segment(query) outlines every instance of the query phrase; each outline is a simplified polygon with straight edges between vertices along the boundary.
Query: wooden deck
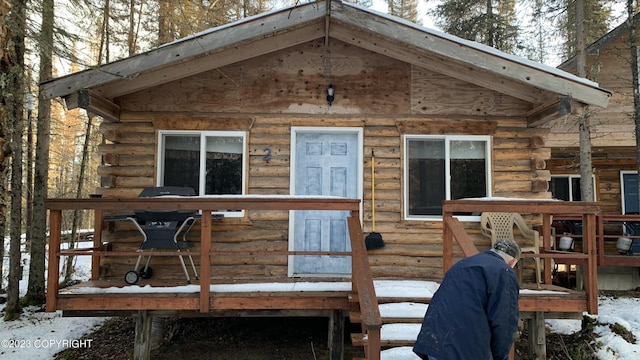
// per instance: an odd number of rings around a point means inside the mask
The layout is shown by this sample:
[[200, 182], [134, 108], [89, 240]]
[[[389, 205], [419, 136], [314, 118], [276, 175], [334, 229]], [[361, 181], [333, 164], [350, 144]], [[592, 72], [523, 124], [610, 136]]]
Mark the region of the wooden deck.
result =
[[[536, 312], [563, 312], [567, 309], [583, 309], [591, 314], [597, 314], [598, 310], [596, 226], [596, 215], [601, 213], [599, 203], [585, 202], [568, 202], [549, 200], [504, 199], [500, 200], [479, 199], [477, 200], [459, 200], [445, 201], [443, 208], [443, 262], [445, 271], [453, 265], [454, 253], [454, 242], [465, 256], [470, 256], [478, 251], [460, 221], [454, 217], [453, 213], [491, 212], [489, 211], [515, 212], [537, 216], [541, 217], [541, 248], [539, 254], [523, 253], [522, 258], [540, 257], [544, 263], [542, 283], [546, 285], [552, 285], [552, 261], [567, 261], [578, 262], [584, 265], [584, 299], [573, 301], [568, 307], [561, 303], [553, 304], [548, 304], [543, 301], [530, 300], [527, 304], [526, 310]], [[582, 251], [557, 251], [552, 244], [551, 220], [555, 216], [570, 215], [581, 214], [583, 225], [583, 246]]]
[[[133, 314], [140, 310], [160, 312], [164, 314], [173, 313], [183, 316], [207, 316], [196, 309], [199, 299], [199, 284], [185, 284], [180, 281], [171, 282], [156, 280], [142, 280], [139, 285], [126, 285], [119, 279], [83, 282], [60, 290], [58, 297], [58, 310], [62, 310], [64, 315], [101, 316]], [[288, 311], [310, 310], [309, 315], [314, 310], [339, 310], [350, 311], [353, 294], [350, 288], [352, 283], [341, 281], [325, 281], [321, 279], [292, 281], [284, 278], [281, 282], [255, 282], [236, 284], [221, 283], [217, 284], [210, 284], [211, 297], [208, 316], [223, 316], [257, 310], [266, 312], [275, 311], [283, 315]], [[544, 311], [552, 317], [565, 318], [571, 313], [586, 311], [586, 293], [553, 285], [544, 285], [539, 289], [533, 284], [521, 288], [519, 306], [522, 313]], [[377, 299], [380, 304], [385, 303], [415, 302], [428, 304], [430, 300], [429, 290], [425, 288], [422, 292], [411, 292], [407, 295], [390, 296], [386, 294], [378, 295]], [[373, 283], [390, 282], [401, 288], [404, 283], [412, 280], [377, 280]]]
[[[89, 288], [103, 288], [104, 283], [99, 282], [101, 256], [137, 256], [137, 253], [104, 250], [101, 238], [104, 212], [130, 209], [147, 210], [196, 210], [201, 212], [200, 237], [200, 250], [193, 255], [199, 257], [199, 282], [188, 292], [177, 292], [168, 284], [151, 292], [133, 292], [129, 290], [119, 293], [75, 294], [72, 288], [60, 292], [59, 281], [47, 281], [46, 311], [64, 310], [69, 314], [116, 311], [142, 312], [141, 318], [147, 318], [148, 311], [178, 311], [192, 314], [209, 315], [218, 311], [257, 311], [274, 310], [283, 313], [301, 310], [306, 312], [322, 310], [331, 311], [334, 318], [343, 310], [357, 308], [362, 314], [362, 331], [367, 334], [370, 340], [365, 350], [369, 359], [378, 360], [380, 355], [379, 343], [381, 322], [371, 273], [368, 261], [360, 218], [360, 200], [330, 197], [267, 196], [208, 196], [204, 197], [181, 197], [178, 202], [174, 197], [112, 199], [50, 199], [45, 203], [50, 215], [50, 226], [48, 279], [59, 279], [60, 256], [92, 256], [92, 282], [87, 284]], [[345, 210], [349, 212], [347, 224], [351, 245], [351, 252], [306, 252], [302, 255], [350, 255], [352, 260], [352, 275], [348, 282], [349, 286], [340, 292], [296, 292], [294, 297], [290, 292], [271, 292], [267, 294], [245, 292], [223, 296], [212, 296], [211, 258], [214, 254], [211, 249], [212, 212], [221, 209], [230, 210]], [[94, 243], [92, 248], [62, 251], [60, 247], [62, 235], [62, 210], [75, 210], [90, 209], [95, 211]], [[157, 252], [153, 255], [176, 256], [187, 252]], [[252, 256], [260, 255], [261, 251], [248, 251]], [[289, 255], [297, 255], [301, 252], [285, 252]]]
[[[370, 272], [368, 254], [363, 241], [364, 236], [360, 222], [360, 201], [352, 199], [248, 196], [244, 197], [195, 197], [180, 200], [156, 198], [138, 199], [51, 199], [46, 204], [50, 212], [49, 280], [57, 278], [60, 258], [67, 255], [92, 256], [92, 280], [60, 290], [58, 282], [48, 281], [46, 311], [62, 310], [65, 316], [126, 316], [139, 313], [161, 316], [327, 316], [334, 319], [346, 315], [360, 323], [362, 332], [353, 336], [363, 338], [367, 359], [380, 359], [380, 349], [394, 345], [382, 337], [383, 325], [402, 319], [393, 317], [382, 319], [379, 304], [400, 303], [428, 303], [431, 297], [423, 295], [400, 295], [401, 291], [394, 291], [395, 295], [381, 294], [375, 285], [385, 280], [374, 280]], [[218, 209], [306, 210], [310, 209], [349, 210], [348, 226], [351, 242], [352, 278], [274, 278], [265, 283], [263, 279], [216, 279], [210, 272], [210, 261], [213, 256], [229, 256], [233, 254], [218, 254], [211, 249], [211, 212]], [[576, 291], [551, 285], [551, 266], [545, 266], [544, 282], [539, 288], [532, 284], [523, 283], [520, 299], [521, 317], [540, 320], [546, 318], [578, 318], [585, 312], [597, 314], [595, 230], [595, 217], [600, 208], [594, 203], [562, 203], [547, 201], [487, 201], [458, 200], [445, 202], [443, 225], [443, 274], [457, 258], [478, 253], [477, 248], [462, 224], [453, 216], [453, 212], [486, 211], [528, 211], [542, 215], [543, 229], [550, 229], [551, 214], [561, 213], [584, 214], [585, 227], [583, 252], [558, 252], [551, 249], [551, 231], [543, 232], [544, 246], [539, 256], [547, 263], [554, 259], [567, 259], [585, 264], [585, 291]], [[184, 277], [141, 279], [137, 285], [127, 286], [122, 278], [100, 278], [100, 258], [106, 256], [138, 256], [136, 252], [117, 252], [104, 250], [100, 234], [102, 230], [102, 214], [106, 211], [125, 209], [169, 210], [177, 208], [201, 210], [200, 250], [191, 253], [199, 258], [200, 278], [188, 285]], [[62, 210], [92, 209], [96, 212], [94, 246], [90, 249], [60, 250]], [[423, 314], [419, 314], [406, 321], [416, 325]], [[174, 256], [178, 254], [159, 252], [163, 256]], [[400, 284], [408, 279], [396, 279]], [[415, 337], [403, 341], [411, 342]]]
[[318, 279], [293, 281], [289, 279], [283, 279], [279, 282], [264, 283], [258, 282], [228, 283], [209, 283], [210, 302], [208, 314], [202, 314], [198, 309], [200, 293], [200, 281], [188, 285], [182, 281], [150, 280], [142, 280], [136, 285], [126, 285], [122, 279], [112, 279], [83, 282], [60, 290], [58, 297], [58, 309], [64, 313], [105, 315], [111, 312], [119, 315], [125, 312], [134, 313], [140, 310], [160, 311], [164, 313], [173, 312], [182, 316], [219, 316], [257, 310], [266, 312], [272, 310], [284, 315], [287, 312], [305, 311], [309, 317], [314, 311], [335, 310], [351, 310], [349, 298], [352, 293], [352, 282]]

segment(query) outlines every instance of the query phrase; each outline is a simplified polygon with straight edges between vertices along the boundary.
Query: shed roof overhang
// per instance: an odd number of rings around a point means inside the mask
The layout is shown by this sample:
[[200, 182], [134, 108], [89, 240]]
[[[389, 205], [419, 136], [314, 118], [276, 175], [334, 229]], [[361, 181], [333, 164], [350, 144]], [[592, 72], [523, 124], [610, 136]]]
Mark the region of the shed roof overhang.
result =
[[134, 56], [73, 74], [43, 82], [40, 86], [45, 98], [64, 97], [69, 108], [81, 107], [111, 120], [119, 120], [119, 107], [112, 100], [121, 96], [279, 50], [321, 38], [328, 42], [334, 39], [458, 79], [524, 100], [532, 104], [527, 116], [530, 126], [538, 126], [586, 104], [606, 107], [611, 93], [590, 81], [551, 67], [507, 54], [486, 46], [422, 27], [400, 19], [349, 3], [331, 1], [301, 5], [262, 14], [187, 37]]

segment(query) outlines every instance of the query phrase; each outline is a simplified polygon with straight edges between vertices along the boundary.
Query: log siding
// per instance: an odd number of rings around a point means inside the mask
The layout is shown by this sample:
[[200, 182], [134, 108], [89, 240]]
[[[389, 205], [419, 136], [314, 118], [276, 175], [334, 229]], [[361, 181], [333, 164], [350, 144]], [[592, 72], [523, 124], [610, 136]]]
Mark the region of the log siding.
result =
[[[371, 231], [371, 150], [376, 149], [376, 230], [383, 235], [387, 247], [369, 253], [374, 277], [417, 278], [440, 278], [442, 270], [442, 221], [403, 221], [403, 160], [402, 137], [406, 134], [445, 134], [488, 135], [492, 137], [492, 196], [546, 199], [549, 173], [544, 166], [551, 152], [543, 143], [548, 129], [528, 127], [524, 115], [530, 108], [522, 100], [466, 83], [334, 40], [327, 51], [319, 40], [266, 55], [117, 99], [122, 111], [121, 123], [105, 122], [99, 127], [107, 142], [98, 148], [106, 163], [97, 170], [106, 186], [96, 190], [105, 197], [136, 197], [143, 187], [156, 185], [157, 139], [159, 130], [190, 130], [247, 131], [247, 194], [260, 195], [271, 194], [288, 195], [290, 181], [291, 127], [359, 127], [364, 129], [364, 194], [363, 213], [364, 233]], [[245, 218], [214, 220], [212, 251], [228, 251], [256, 249], [285, 251], [288, 247], [288, 212], [247, 211]], [[212, 275], [232, 278], [286, 277], [288, 264], [286, 255], [214, 257]], [[131, 250], [140, 244], [139, 236], [130, 224], [114, 224], [103, 237], [118, 250]], [[110, 258], [103, 265], [107, 274], [118, 277], [131, 268], [133, 259]], [[157, 259], [158, 276], [181, 276], [175, 258]], [[326, 103], [326, 76], [329, 69], [332, 82], [336, 88], [336, 98], [330, 108]], [[468, 223], [469, 232], [477, 234], [477, 245], [486, 247], [489, 243], [474, 229], [478, 223]], [[271, 156], [267, 162], [263, 159], [267, 147]], [[324, 61], [331, 54], [341, 54]]]

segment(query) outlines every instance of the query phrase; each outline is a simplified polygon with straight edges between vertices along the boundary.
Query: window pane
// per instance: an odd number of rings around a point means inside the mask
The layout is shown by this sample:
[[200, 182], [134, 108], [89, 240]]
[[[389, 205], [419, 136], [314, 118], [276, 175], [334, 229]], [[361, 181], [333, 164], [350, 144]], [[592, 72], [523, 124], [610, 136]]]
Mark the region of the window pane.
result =
[[451, 157], [450, 165], [451, 179], [451, 199], [457, 199], [475, 197], [485, 197], [487, 187], [485, 149], [486, 143], [483, 141], [451, 141], [450, 145]]
[[565, 177], [552, 177], [550, 183], [550, 188], [553, 198], [560, 200], [570, 201], [569, 179]]
[[244, 146], [242, 137], [236, 136], [208, 136], [206, 139], [206, 171], [205, 194], [210, 195], [219, 195], [242, 194], [242, 163]]
[[571, 177], [572, 191], [571, 189], [572, 195], [572, 201], [581, 201], [581, 193], [580, 178], [578, 177], [573, 177], [572, 179]]
[[199, 187], [200, 147], [200, 136], [168, 135], [164, 137], [164, 144], [163, 185], [168, 186], [188, 186], [193, 188], [197, 194]]
[[442, 202], [445, 198], [445, 144], [444, 140], [430, 140], [408, 140], [408, 147], [409, 166], [408, 173], [408, 188], [409, 210], [409, 215], [441, 215], [442, 211]]
[[637, 173], [626, 173], [622, 175], [622, 184], [623, 192], [624, 210], [623, 208], [625, 214], [639, 214], [638, 201], [638, 180]]

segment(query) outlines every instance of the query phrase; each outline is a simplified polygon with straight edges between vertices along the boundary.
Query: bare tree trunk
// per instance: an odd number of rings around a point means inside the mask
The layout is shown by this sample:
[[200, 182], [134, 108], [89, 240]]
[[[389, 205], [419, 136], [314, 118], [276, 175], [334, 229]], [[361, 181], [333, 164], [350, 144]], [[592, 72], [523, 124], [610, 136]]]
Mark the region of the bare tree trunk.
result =
[[104, 22], [105, 21], [104, 27], [105, 31], [104, 35], [105, 39], [105, 49], [104, 47], [105, 52], [104, 55], [105, 59], [105, 63], [110, 63], [110, 17], [111, 19], [110, 10], [110, 0], [105, 0]]
[[[9, 105], [9, 99], [6, 99], [10, 92], [1, 91], [0, 94], [0, 279], [4, 279], [3, 269], [4, 255], [4, 243], [7, 229], [6, 218], [8, 206], [8, 186], [10, 149], [9, 133], [10, 125], [8, 121]], [[0, 17], [0, 49], [0, 83], [6, 83], [7, 77], [13, 60], [11, 56], [12, 50], [9, 49], [10, 39], [10, 29], [9, 24], [5, 22], [6, 17]], [[0, 14], [8, 14], [10, 7], [8, 2], [0, 2]], [[0, 281], [0, 292], [4, 293], [5, 291], [2, 287], [2, 281]]]
[[35, 105], [35, 95], [32, 94], [29, 87], [26, 100], [27, 114], [27, 140], [26, 149], [27, 153], [26, 170], [27, 174], [26, 189], [26, 204], [25, 227], [25, 251], [29, 252], [31, 243], [32, 231], [33, 207], [33, 140], [33, 127], [32, 116]]
[[[35, 155], [33, 217], [33, 235], [30, 255], [31, 255], [28, 286], [26, 298], [29, 304], [42, 304], [46, 301], [45, 292], [45, 266], [46, 224], [46, 211], [44, 203], [47, 196], [48, 178], [50, 131], [51, 102], [39, 94], [37, 124], [37, 137]], [[42, 24], [39, 42], [40, 54], [39, 80], [43, 81], [51, 78], [52, 72], [53, 23], [54, 17], [54, 0], [42, 0]], [[59, 281], [57, 279], [49, 279], [49, 281]]]
[[[590, 138], [590, 122], [589, 120], [590, 114], [588, 105], [578, 117], [579, 127], [580, 159], [580, 171], [581, 201], [594, 201], [593, 190], [592, 154]], [[586, 45], [585, 12], [585, 0], [576, 0], [576, 40], [578, 53], [577, 58], [577, 68], [578, 76], [585, 78], [587, 77], [586, 64]]]
[[128, 52], [129, 56], [133, 55], [135, 52], [135, 39], [134, 35], [135, 27], [135, 0], [130, 0], [129, 5], [129, 25], [127, 41], [128, 48]]
[[3, 91], [6, 97], [8, 107], [7, 116], [11, 142], [10, 146], [11, 156], [11, 201], [9, 265], [8, 296], [5, 312], [5, 320], [10, 320], [18, 318], [20, 314], [19, 295], [19, 281], [22, 275], [21, 266], [21, 248], [20, 250], [22, 207], [22, 134], [24, 123], [23, 119], [24, 85], [24, 40], [26, 5], [24, 0], [12, 0], [11, 5], [11, 11], [9, 15], [8, 28], [12, 29], [11, 40], [13, 42], [9, 51], [10, 60], [7, 76], [7, 91]]
[[[76, 199], [81, 198], [84, 180], [84, 176], [87, 162], [89, 157], [88, 150], [91, 137], [92, 117], [90, 113], [88, 118], [84, 144], [83, 146], [82, 157], [78, 179], [78, 185], [76, 191]], [[74, 210], [71, 237], [69, 244], [69, 248], [74, 248], [75, 246], [76, 237], [80, 214], [79, 210]], [[65, 274], [65, 282], [70, 282], [74, 271], [73, 261], [75, 257], [69, 256], [67, 259], [67, 264]]]
[[487, 40], [486, 45], [493, 47], [496, 47], [495, 41], [496, 35], [495, 37], [495, 32], [493, 8], [492, 0], [485, 0], [486, 8], [487, 20], [485, 25], [486, 27], [486, 32]]
[[171, 17], [170, 12], [172, 8], [171, 0], [158, 0], [160, 8], [159, 7], [158, 26], [158, 46], [169, 42], [173, 40], [171, 33]]

